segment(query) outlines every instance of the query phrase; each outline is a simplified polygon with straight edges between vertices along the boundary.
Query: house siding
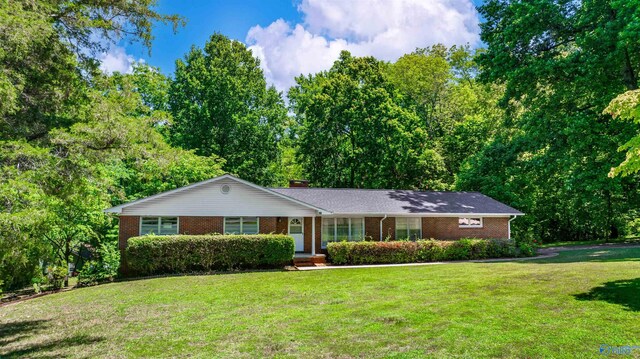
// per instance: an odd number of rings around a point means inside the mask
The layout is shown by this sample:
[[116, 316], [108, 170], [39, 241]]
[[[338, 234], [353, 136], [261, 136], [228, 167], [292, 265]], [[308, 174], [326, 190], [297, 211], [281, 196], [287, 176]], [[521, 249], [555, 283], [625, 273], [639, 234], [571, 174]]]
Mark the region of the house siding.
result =
[[[155, 216], [257, 216], [261, 217], [282, 216], [296, 216], [301, 217], [313, 215], [315, 211], [308, 207], [291, 201], [272, 193], [249, 186], [231, 179], [223, 179], [197, 187], [172, 193], [165, 196], [153, 199], [126, 207], [122, 211], [122, 215]], [[231, 188], [227, 194], [223, 194], [220, 188], [226, 184]]]
[[448, 239], [473, 238], [508, 238], [509, 217], [483, 217], [483, 228], [460, 228], [458, 224], [458, 217], [422, 217], [422, 228], [423, 238]]

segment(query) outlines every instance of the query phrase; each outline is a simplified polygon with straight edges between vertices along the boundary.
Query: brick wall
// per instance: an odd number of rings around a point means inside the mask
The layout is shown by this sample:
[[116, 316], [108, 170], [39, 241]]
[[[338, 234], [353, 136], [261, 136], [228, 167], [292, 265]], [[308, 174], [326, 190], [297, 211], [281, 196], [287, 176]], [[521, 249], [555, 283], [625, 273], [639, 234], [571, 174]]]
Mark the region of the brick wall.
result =
[[[312, 217], [304, 217], [304, 252], [308, 253], [312, 253]], [[316, 225], [315, 229], [316, 233], [316, 253], [322, 253], [321, 246], [321, 217], [316, 217]]]
[[277, 217], [260, 217], [259, 220], [259, 233], [267, 234], [272, 233], [276, 233], [277, 231]]
[[288, 232], [288, 217], [277, 217], [276, 226], [276, 233], [280, 233], [287, 234]]
[[127, 246], [128, 239], [139, 235], [140, 223], [140, 216], [119, 216], [119, 248], [121, 252], [120, 265], [120, 274], [125, 275], [128, 273], [128, 268], [124, 251]]
[[224, 229], [224, 217], [210, 217], [188, 216], [179, 216], [179, 234], [185, 234], [196, 235], [218, 233], [223, 233]]
[[[365, 236], [370, 238], [375, 241], [380, 241], [380, 221], [385, 217], [365, 217]], [[395, 239], [395, 217], [387, 217], [382, 223], [382, 239], [386, 239], [388, 237], [393, 240]]]
[[508, 238], [508, 217], [483, 217], [483, 228], [460, 228], [458, 224], [458, 217], [422, 217], [422, 226], [423, 238], [448, 239], [458, 239], [467, 237], [480, 238]]
[[126, 248], [128, 239], [139, 235], [140, 225], [140, 216], [119, 216], [119, 249], [123, 250]]

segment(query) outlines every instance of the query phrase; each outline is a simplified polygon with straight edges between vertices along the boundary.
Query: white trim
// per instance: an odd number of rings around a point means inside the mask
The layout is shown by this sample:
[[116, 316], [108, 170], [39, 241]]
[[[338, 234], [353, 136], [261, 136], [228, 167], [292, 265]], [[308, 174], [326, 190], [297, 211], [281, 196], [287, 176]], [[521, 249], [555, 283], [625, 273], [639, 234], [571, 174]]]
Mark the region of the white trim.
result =
[[258, 216], [224, 216], [223, 219], [223, 235], [226, 235], [226, 219], [229, 218], [240, 218], [240, 233], [236, 233], [239, 235], [245, 234], [246, 233], [242, 233], [244, 218], [253, 217], [257, 218], [257, 232], [254, 234], [259, 234], [260, 232], [260, 217]]
[[[381, 219], [379, 224], [380, 228], [379, 230], [380, 232], [380, 241], [383, 241], [383, 222], [386, 218], [387, 220], [387, 216], [386, 213], [382, 219]], [[366, 218], [365, 216], [365, 220], [366, 222]]]
[[312, 247], [312, 255], [315, 255], [316, 253], [316, 216], [313, 216], [312, 219], [312, 241], [311, 239]]
[[509, 219], [508, 224], [508, 239], [511, 239], [511, 221], [512, 221], [517, 218], [517, 216], [513, 216], [513, 217]]
[[[143, 218], [157, 218], [158, 220], [158, 232], [160, 232], [161, 224], [161, 218], [176, 218], [176, 226], [177, 228], [175, 236], [176, 235], [180, 234], [180, 216], [139, 216], [139, 221], [138, 236], [142, 236], [142, 222]], [[163, 234], [154, 234], [157, 235], [165, 235]]]
[[185, 190], [197, 187], [224, 179], [231, 179], [256, 189], [258, 189], [276, 196], [317, 211], [321, 213], [331, 213], [331, 212], [321, 208], [306, 203], [264, 187], [249, 182], [228, 174], [224, 174], [224, 175], [175, 189], [163, 192], [147, 197], [126, 203], [103, 210], [106, 213], [122, 213], [122, 209], [133, 205], [142, 203], [150, 200], [160, 198], [172, 194], [181, 192]]
[[468, 225], [460, 225], [462, 224], [458, 223], [459, 228], [464, 229], [479, 228], [483, 228], [483, 217], [474, 215], [466, 215], [468, 216], [463, 216], [458, 218], [459, 221], [464, 218], [471, 219], [476, 219], [476, 218], [480, 219], [480, 224], [478, 225], [472, 225], [466, 224]]

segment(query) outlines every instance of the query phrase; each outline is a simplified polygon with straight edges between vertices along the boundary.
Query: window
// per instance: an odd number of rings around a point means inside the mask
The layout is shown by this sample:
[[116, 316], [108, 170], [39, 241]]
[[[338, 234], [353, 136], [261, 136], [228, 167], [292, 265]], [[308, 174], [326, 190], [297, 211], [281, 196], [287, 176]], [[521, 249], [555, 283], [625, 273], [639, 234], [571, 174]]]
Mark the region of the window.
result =
[[364, 218], [322, 218], [322, 248], [326, 248], [327, 243], [334, 241], [358, 241], [364, 239]]
[[224, 234], [257, 234], [259, 230], [259, 222], [258, 217], [225, 217], [224, 222]]
[[462, 228], [482, 228], [483, 225], [481, 217], [460, 217], [459, 220], [459, 227]]
[[170, 235], [178, 233], [178, 217], [141, 217], [140, 230], [140, 235], [146, 235], [150, 234], [161, 235]]
[[396, 227], [395, 231], [397, 240], [401, 239], [405, 239], [416, 240], [422, 238], [421, 229], [421, 218], [417, 217], [412, 218], [404, 217], [396, 217]]

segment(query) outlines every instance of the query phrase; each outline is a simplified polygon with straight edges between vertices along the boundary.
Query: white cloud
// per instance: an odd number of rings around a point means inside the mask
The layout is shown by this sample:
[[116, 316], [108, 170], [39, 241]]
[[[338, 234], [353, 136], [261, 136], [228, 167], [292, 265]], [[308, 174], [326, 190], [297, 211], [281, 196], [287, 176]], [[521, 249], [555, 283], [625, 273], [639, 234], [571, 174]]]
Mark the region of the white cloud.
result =
[[336, 0], [303, 0], [298, 9], [303, 14], [303, 23], [291, 25], [280, 19], [265, 27], [255, 26], [249, 30], [246, 40], [254, 54], [260, 59], [268, 81], [284, 92], [294, 84], [294, 77], [303, 74], [309, 74], [328, 69], [337, 58], [341, 50], [347, 50], [357, 56], [372, 55], [383, 60], [392, 61], [418, 47], [425, 47], [438, 43], [449, 45], [470, 43], [473, 47], [479, 43], [478, 15], [470, 0], [356, 0], [352, 1]]
[[117, 46], [109, 48], [108, 52], [102, 53], [99, 57], [100, 65], [100, 69], [106, 73], [110, 74], [114, 72], [127, 73], [132, 73], [133, 69], [133, 65], [137, 62], [144, 62], [144, 60], [140, 59], [136, 61], [134, 57], [126, 53], [126, 50], [122, 47]]

